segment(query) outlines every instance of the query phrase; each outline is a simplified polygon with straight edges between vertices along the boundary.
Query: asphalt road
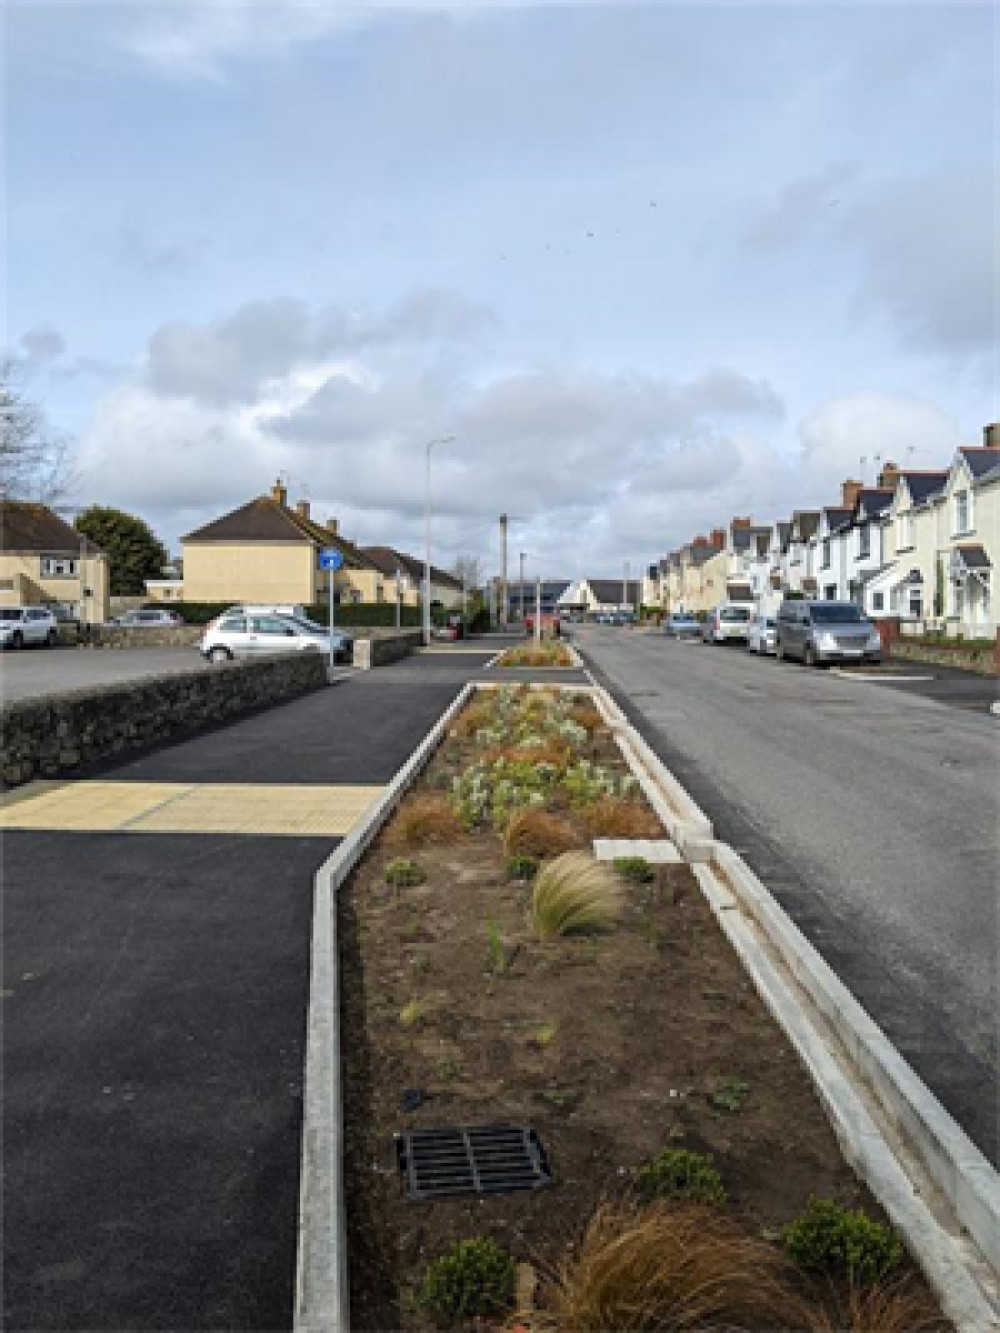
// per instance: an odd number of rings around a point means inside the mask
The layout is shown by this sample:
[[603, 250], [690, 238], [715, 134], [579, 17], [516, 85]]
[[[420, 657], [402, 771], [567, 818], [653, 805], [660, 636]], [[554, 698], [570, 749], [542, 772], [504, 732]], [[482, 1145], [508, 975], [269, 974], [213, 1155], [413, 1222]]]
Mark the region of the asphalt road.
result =
[[750, 655], [737, 648], [716, 648], [601, 627], [578, 629], [575, 640], [650, 743], [714, 821], [718, 836], [737, 848], [985, 1153], [998, 1162], [997, 1013], [1000, 721], [987, 712], [908, 693], [906, 688], [858, 681]]
[[194, 647], [115, 649], [99, 649], [63, 647], [50, 650], [32, 647], [16, 652], [7, 650], [0, 654], [0, 699], [3, 703], [65, 691], [115, 683], [145, 677], [182, 672], [209, 667]]
[[[296, 1248], [302, 1086], [313, 874], [338, 840], [318, 837], [7, 830], [3, 836], [4, 946], [4, 1328], [12, 1330], [274, 1330], [290, 1328]], [[400, 662], [108, 769], [102, 776], [119, 782], [385, 784], [494, 646], [480, 658], [431, 656]]]

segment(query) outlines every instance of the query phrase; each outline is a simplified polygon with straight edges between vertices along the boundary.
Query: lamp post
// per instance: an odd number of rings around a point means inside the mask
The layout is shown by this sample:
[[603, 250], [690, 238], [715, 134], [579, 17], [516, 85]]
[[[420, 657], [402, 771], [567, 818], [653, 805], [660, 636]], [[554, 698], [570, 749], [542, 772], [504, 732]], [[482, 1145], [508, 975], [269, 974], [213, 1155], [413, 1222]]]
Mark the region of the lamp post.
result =
[[431, 450], [434, 445], [451, 443], [455, 440], [454, 436], [434, 438], [426, 443], [426, 496], [425, 519], [425, 559], [424, 582], [423, 631], [423, 642], [425, 646], [430, 645], [431, 635], [430, 597], [431, 591], [430, 562], [431, 538]]
[[520, 619], [523, 625], [525, 614], [524, 564], [526, 557], [526, 552], [519, 552], [519, 595]]

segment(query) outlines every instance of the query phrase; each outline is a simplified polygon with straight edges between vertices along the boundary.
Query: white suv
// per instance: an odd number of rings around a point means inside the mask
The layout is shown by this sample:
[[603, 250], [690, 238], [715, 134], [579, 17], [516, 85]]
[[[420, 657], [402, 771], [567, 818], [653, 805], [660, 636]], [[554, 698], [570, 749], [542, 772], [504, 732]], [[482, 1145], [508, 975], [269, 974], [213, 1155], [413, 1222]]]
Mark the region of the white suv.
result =
[[58, 629], [55, 617], [49, 608], [35, 606], [21, 607], [0, 607], [0, 646], [18, 649], [29, 644], [39, 644], [53, 648], [58, 642]]

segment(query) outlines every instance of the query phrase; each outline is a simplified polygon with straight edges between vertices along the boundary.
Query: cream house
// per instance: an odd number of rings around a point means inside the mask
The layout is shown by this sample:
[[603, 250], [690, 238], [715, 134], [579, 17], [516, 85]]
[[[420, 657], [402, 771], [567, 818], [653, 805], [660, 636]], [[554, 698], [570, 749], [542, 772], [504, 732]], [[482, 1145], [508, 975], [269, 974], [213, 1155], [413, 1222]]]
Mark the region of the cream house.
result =
[[334, 592], [337, 602], [374, 602], [385, 600], [384, 576], [358, 548], [340, 536], [335, 519], [323, 525], [312, 520], [308, 501], [300, 501], [293, 509], [288, 506], [286, 488], [278, 481], [267, 496], [261, 496], [183, 537], [183, 597], [185, 602], [242, 602], [307, 605], [325, 601], [329, 594], [329, 573], [320, 567], [321, 550], [335, 547], [343, 557], [343, 566], [335, 575]]
[[[397, 580], [399, 584], [400, 601], [404, 605], [416, 606], [421, 604], [425, 571], [424, 563], [411, 555], [386, 546], [369, 546], [360, 549], [362, 554], [383, 577], [383, 599], [395, 601]], [[448, 610], [460, 608], [463, 598], [463, 586], [461, 580], [454, 575], [440, 569], [432, 564], [430, 568], [430, 590], [431, 602], [439, 602]]]
[[42, 604], [63, 607], [83, 623], [104, 623], [110, 616], [110, 581], [107, 555], [97, 549], [80, 533], [43, 505], [3, 500], [0, 504], [0, 606]]

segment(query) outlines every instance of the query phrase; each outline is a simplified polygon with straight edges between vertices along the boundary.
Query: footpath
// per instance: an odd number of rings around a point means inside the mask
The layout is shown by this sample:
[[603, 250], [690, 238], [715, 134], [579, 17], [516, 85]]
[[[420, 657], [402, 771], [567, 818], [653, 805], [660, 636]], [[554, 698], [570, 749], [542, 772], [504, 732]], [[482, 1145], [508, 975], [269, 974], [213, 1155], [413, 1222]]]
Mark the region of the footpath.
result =
[[5, 1134], [4, 1327], [11, 1329], [277, 1329], [291, 1326], [296, 1247], [303, 1065], [314, 872], [409, 755], [468, 678], [474, 678], [499, 645], [487, 639], [480, 654], [417, 656], [104, 771], [97, 780], [38, 785], [9, 794], [2, 804], [4, 905]]

